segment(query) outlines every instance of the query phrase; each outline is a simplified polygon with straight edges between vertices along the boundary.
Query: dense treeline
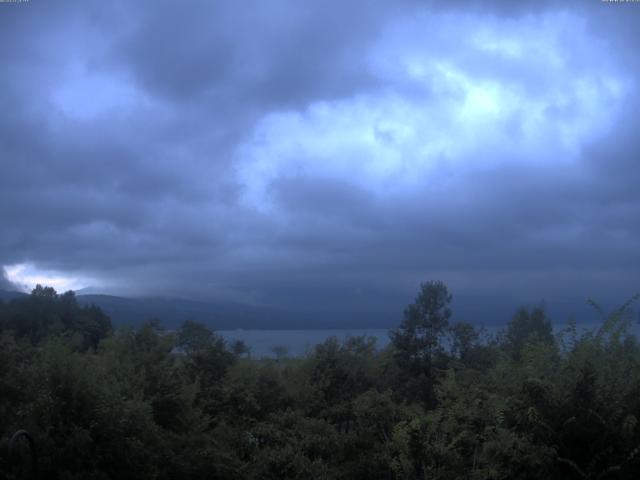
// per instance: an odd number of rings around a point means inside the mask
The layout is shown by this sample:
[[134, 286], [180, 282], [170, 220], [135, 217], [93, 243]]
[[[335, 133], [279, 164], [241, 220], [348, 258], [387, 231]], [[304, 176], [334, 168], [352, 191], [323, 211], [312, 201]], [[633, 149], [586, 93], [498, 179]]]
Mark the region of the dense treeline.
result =
[[4, 478], [27, 478], [34, 463], [25, 440], [16, 441], [10, 451], [8, 438], [22, 428], [31, 433], [37, 449], [38, 478], [85, 479], [201, 479], [568, 479], [636, 479], [640, 471], [640, 347], [629, 329], [631, 318], [628, 303], [606, 318], [597, 330], [579, 334], [574, 324], [556, 336], [542, 308], [520, 309], [497, 338], [485, 338], [469, 324], [451, 322], [450, 295], [444, 283], [424, 283], [398, 328], [392, 331], [390, 346], [380, 351], [370, 338], [329, 339], [301, 358], [252, 359], [243, 344], [230, 345], [200, 323], [186, 322], [178, 332], [164, 332], [158, 322], [149, 321], [140, 328], [112, 330], [108, 317], [96, 307], [80, 307], [71, 291], [59, 296], [52, 288], [37, 287], [30, 297], [0, 304], [0, 470]]

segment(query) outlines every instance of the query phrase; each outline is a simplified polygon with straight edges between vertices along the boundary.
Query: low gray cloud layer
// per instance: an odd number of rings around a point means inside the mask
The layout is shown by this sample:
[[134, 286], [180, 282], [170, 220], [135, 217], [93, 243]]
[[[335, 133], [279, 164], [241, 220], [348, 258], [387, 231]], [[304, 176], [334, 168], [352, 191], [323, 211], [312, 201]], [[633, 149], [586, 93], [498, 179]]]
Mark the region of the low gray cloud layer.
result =
[[222, 2], [32, 2], [0, 5], [0, 222], [0, 261], [11, 280], [58, 279], [60, 285], [94, 285], [106, 291], [230, 299], [362, 318], [398, 315], [421, 281], [441, 277], [466, 304], [468, 316], [501, 299], [529, 302], [579, 301], [589, 296], [622, 300], [640, 288], [640, 142], [636, 135], [639, 71], [638, 5], [595, 2], [467, 2], [451, 7], [439, 2]]

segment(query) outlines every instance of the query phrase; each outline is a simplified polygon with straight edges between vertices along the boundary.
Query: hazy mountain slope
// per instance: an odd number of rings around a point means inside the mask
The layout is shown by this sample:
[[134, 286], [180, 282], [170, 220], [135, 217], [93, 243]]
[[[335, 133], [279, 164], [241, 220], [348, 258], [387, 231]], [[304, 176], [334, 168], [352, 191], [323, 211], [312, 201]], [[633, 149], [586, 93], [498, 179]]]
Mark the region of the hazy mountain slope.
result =
[[27, 294], [21, 292], [13, 291], [0, 290], [0, 300], [5, 301], [9, 301], [18, 298], [22, 298], [27, 296]]
[[[402, 319], [402, 305], [408, 303], [410, 299], [394, 301], [399, 307], [382, 309], [368, 304], [360, 305], [355, 308], [336, 302], [326, 302], [323, 309], [315, 302], [313, 307], [300, 306], [280, 309], [272, 307], [249, 305], [225, 301], [199, 301], [166, 297], [133, 298], [99, 294], [77, 294], [78, 301], [83, 304], [95, 304], [104, 310], [111, 318], [114, 326], [130, 325], [137, 326], [149, 319], [157, 318], [165, 328], [174, 329], [187, 319], [203, 322], [213, 329], [323, 329], [394, 328]], [[493, 326], [506, 324], [518, 306], [541, 304], [540, 300], [535, 302], [495, 295], [455, 295], [452, 305], [453, 314], [452, 321], [465, 321], [477, 325]], [[585, 301], [574, 297], [562, 302], [544, 302], [555, 325], [562, 325], [572, 317], [579, 323], [591, 323], [600, 321], [597, 314]], [[26, 297], [25, 293], [0, 290], [0, 300], [5, 301]], [[609, 312], [621, 304], [621, 300], [604, 299], [600, 304]], [[640, 323], [640, 312], [636, 310], [633, 318]]]
[[257, 328], [292, 328], [295, 324], [294, 320], [290, 314], [263, 307], [257, 307], [227, 302], [206, 302], [172, 298], [128, 298], [106, 295], [79, 295], [78, 299], [81, 303], [97, 305], [105, 311], [111, 318], [114, 325], [138, 325], [148, 319], [157, 318], [167, 328], [175, 328], [186, 320], [195, 320], [205, 323], [214, 329]]

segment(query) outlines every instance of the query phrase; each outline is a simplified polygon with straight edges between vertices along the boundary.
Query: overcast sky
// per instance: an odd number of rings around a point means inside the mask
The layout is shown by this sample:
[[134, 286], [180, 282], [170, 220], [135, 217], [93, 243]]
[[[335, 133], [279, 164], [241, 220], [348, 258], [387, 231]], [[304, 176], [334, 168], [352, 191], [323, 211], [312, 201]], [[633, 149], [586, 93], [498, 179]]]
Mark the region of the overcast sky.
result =
[[593, 1], [569, 2], [284, 1], [32, 1], [0, 4], [0, 266], [4, 266], [3, 288], [48, 283], [61, 290], [91, 286], [106, 292], [224, 299], [342, 315], [379, 316], [398, 312], [413, 298], [421, 281], [441, 278], [464, 304], [486, 309], [502, 298], [520, 302], [583, 302], [588, 296], [623, 301], [640, 289], [640, 33], [640, 4]]

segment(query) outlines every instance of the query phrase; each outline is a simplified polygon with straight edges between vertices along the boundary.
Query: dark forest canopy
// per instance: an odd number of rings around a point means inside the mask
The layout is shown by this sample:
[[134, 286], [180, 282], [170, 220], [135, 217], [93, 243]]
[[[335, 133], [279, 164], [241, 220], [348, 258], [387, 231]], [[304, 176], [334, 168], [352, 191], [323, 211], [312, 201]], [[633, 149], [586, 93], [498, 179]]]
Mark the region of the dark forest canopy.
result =
[[[442, 282], [426, 282], [406, 310], [386, 349], [378, 349], [373, 338], [328, 339], [301, 358], [288, 358], [285, 351], [275, 359], [253, 359], [244, 344], [229, 345], [218, 334], [198, 322], [185, 322], [177, 332], [166, 332], [156, 320], [135, 328], [112, 329], [109, 318], [97, 307], [79, 305], [72, 291], [59, 295], [51, 288], [38, 286], [30, 296], [0, 304], [0, 478], [28, 478], [34, 465], [40, 478], [89, 479], [130, 478], [309, 479], [572, 479], [636, 479], [640, 473], [640, 344], [630, 332], [631, 301], [603, 318], [601, 327], [579, 334], [574, 323], [555, 335], [543, 308], [520, 308], [497, 337], [483, 337], [472, 325], [452, 322], [451, 294]], [[9, 453], [9, 437], [22, 428], [31, 434], [39, 454], [35, 465], [23, 436]]]

